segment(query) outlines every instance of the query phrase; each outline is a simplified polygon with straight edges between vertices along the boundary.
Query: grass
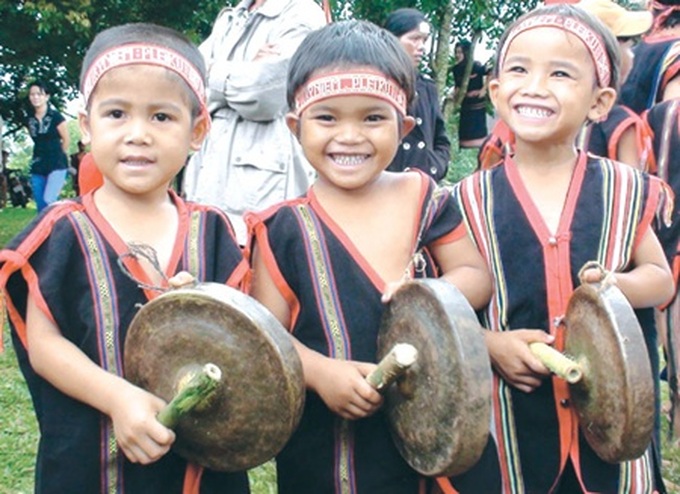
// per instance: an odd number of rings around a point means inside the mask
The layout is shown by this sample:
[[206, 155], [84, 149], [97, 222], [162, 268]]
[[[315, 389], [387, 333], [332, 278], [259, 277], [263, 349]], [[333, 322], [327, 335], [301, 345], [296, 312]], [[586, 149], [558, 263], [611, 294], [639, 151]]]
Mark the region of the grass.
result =
[[[38, 433], [29, 394], [22, 377], [17, 367], [16, 358], [12, 348], [7, 327], [3, 333], [4, 353], [0, 353], [0, 494], [28, 494], [33, 492], [33, 472]], [[673, 443], [667, 439], [668, 423], [664, 415], [662, 429], [663, 473], [670, 494], [680, 494], [680, 443]], [[35, 215], [35, 209], [8, 208], [0, 212], [0, 245], [3, 246], [23, 228]], [[250, 471], [250, 481], [253, 494], [276, 494], [276, 476], [273, 461]], [[447, 179], [452, 183], [458, 180], [474, 169], [476, 161], [476, 153], [469, 150], [462, 150], [455, 155], [456, 164], [452, 166]], [[668, 406], [668, 389], [666, 384], [662, 382], [662, 393], [665, 408]]]

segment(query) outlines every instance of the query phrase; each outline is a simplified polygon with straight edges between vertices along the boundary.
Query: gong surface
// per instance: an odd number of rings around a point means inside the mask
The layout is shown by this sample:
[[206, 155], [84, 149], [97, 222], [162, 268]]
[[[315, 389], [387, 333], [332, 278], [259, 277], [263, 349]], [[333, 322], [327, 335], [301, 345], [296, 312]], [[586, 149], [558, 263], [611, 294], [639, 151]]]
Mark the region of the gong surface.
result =
[[394, 441], [401, 454], [411, 467], [425, 476], [455, 475], [464, 472], [477, 462], [488, 440], [491, 402], [492, 373], [488, 354], [476, 316], [463, 295], [450, 283], [435, 278], [408, 282], [394, 294], [384, 314], [378, 340], [379, 360], [397, 343], [411, 343], [418, 351], [418, 357], [414, 365], [408, 370], [402, 382], [389, 388], [386, 394], [386, 406]]
[[584, 376], [581, 382], [570, 386], [571, 399], [579, 418], [579, 425], [587, 441], [599, 457], [605, 461], [613, 463], [639, 458], [650, 444], [654, 426], [654, 387], [651, 367], [642, 330], [633, 310], [625, 297], [618, 288], [612, 285], [602, 290], [598, 286], [584, 284], [575, 290], [569, 302], [566, 314], [565, 353], [578, 361], [584, 367]]
[[125, 342], [125, 372], [128, 380], [169, 402], [176, 393], [177, 383], [189, 369], [212, 362], [222, 370], [222, 384], [206, 409], [194, 410], [181, 418], [175, 430], [177, 438], [173, 448], [178, 454], [200, 465], [219, 471], [241, 471], [258, 465], [277, 455], [299, 423], [304, 402], [304, 383], [301, 363], [292, 343], [291, 337], [275, 317], [254, 299], [232, 288], [216, 283], [204, 283], [192, 288], [184, 288], [164, 293], [142, 307], [131, 323]]

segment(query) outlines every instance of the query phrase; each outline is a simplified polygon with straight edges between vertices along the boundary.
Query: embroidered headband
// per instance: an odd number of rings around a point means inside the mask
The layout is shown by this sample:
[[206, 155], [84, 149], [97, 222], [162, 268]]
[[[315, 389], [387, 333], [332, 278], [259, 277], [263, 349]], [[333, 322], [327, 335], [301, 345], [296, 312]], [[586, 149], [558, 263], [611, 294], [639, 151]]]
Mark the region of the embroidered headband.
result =
[[504, 62], [507, 50], [513, 40], [520, 34], [533, 28], [550, 27], [561, 29], [578, 37], [584, 44], [588, 50], [595, 65], [598, 82], [601, 87], [607, 87], [611, 81], [611, 74], [608, 55], [602, 38], [591, 28], [582, 22], [574, 18], [560, 15], [550, 14], [546, 15], [537, 15], [526, 19], [518, 24], [508, 35], [499, 57], [499, 61], [501, 68]]
[[82, 91], [87, 105], [93, 90], [101, 77], [110, 70], [118, 67], [137, 64], [161, 66], [179, 75], [189, 86], [198, 99], [201, 107], [201, 114], [209, 117], [206, 102], [206, 92], [203, 78], [198, 70], [184, 56], [173, 50], [162, 46], [144, 43], [131, 43], [112, 48], [99, 55], [89, 67], [83, 80]]
[[407, 99], [405, 91], [394, 80], [379, 72], [337, 72], [339, 73], [328, 74], [312, 79], [299, 89], [295, 97], [295, 114], [300, 115], [308, 106], [328, 98], [338, 96], [359, 95], [375, 97], [388, 102], [394, 106], [402, 115], [406, 114]]

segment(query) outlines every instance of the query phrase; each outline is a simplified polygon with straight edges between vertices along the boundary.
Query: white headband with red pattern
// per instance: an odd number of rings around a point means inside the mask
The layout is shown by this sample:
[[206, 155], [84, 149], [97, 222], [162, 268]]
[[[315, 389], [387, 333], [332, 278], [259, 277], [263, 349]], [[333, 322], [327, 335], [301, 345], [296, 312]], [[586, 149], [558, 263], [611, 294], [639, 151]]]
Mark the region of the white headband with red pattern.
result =
[[602, 87], [608, 87], [611, 80], [611, 75], [609, 57], [602, 38], [591, 28], [582, 22], [572, 17], [554, 14], [546, 14], [530, 17], [521, 22], [508, 34], [499, 56], [499, 67], [502, 68], [508, 48], [513, 40], [520, 34], [534, 28], [551, 27], [561, 29], [574, 35], [582, 41], [588, 50], [594, 63], [599, 86]]
[[392, 104], [402, 115], [406, 114], [407, 99], [405, 92], [396, 81], [379, 72], [363, 71], [353, 71], [326, 74], [312, 79], [297, 91], [295, 98], [295, 112], [298, 116], [310, 105], [331, 97], [357, 95], [376, 97]]

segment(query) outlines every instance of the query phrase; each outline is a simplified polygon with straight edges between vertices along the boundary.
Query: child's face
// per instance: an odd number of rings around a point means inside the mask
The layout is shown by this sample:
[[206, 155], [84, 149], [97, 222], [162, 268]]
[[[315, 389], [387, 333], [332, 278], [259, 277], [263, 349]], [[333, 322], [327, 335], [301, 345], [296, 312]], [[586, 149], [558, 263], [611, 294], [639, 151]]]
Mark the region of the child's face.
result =
[[298, 137], [306, 157], [318, 173], [318, 180], [327, 182], [336, 187], [347, 190], [359, 189], [373, 182], [385, 169], [395, 156], [401, 137], [410, 131], [414, 124], [413, 117], [404, 117], [404, 122], [400, 129], [398, 113], [393, 105], [381, 99], [368, 96], [351, 95], [331, 97], [312, 104], [303, 111], [302, 115], [288, 114], [287, 119], [290, 130]]
[[524, 141], [542, 145], [573, 145], [576, 136], [587, 119], [596, 121], [606, 116], [615, 98], [615, 91], [610, 88], [604, 89], [597, 87], [595, 66], [590, 54], [583, 42], [575, 36], [558, 28], [550, 27], [541, 27], [528, 30], [515, 37], [508, 48], [498, 78], [489, 83], [490, 96], [500, 116], [514, 132], [518, 143]]
[[206, 133], [206, 123], [201, 117], [192, 122], [189, 92], [183, 81], [163, 67], [144, 65], [131, 65], [113, 69], [100, 79], [90, 99], [88, 114], [80, 117], [81, 128], [85, 136], [89, 137], [94, 160], [105, 178], [105, 187], [114, 187], [132, 195], [165, 194], [169, 183], [183, 166], [191, 149], [198, 149]]

